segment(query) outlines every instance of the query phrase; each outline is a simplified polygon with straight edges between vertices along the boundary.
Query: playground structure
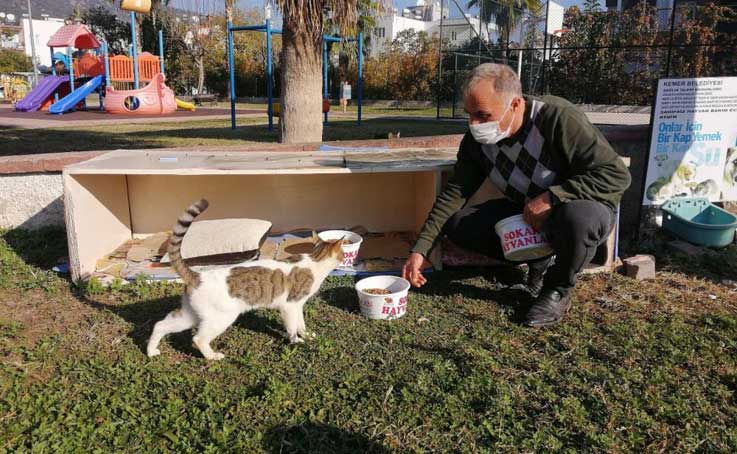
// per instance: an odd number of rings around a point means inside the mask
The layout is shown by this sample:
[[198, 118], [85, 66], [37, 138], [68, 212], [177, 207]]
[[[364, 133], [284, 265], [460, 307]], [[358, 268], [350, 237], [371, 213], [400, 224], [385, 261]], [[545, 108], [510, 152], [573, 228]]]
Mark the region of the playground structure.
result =
[[25, 96], [31, 89], [30, 83], [25, 78], [16, 76], [12, 75], [0, 75], [0, 89], [2, 92], [0, 98], [9, 99], [14, 104]]
[[[53, 61], [62, 61], [69, 74], [57, 74], [56, 67], [52, 64], [52, 75], [45, 78], [20, 101], [16, 105], [16, 111], [26, 111], [48, 110], [52, 114], [61, 114], [80, 108], [86, 108], [85, 98], [96, 91], [100, 96], [100, 110], [113, 114], [144, 115], [161, 115], [173, 113], [179, 107], [192, 111], [194, 106], [176, 99], [174, 93], [165, 83], [163, 43], [163, 33], [158, 31], [159, 57], [146, 52], [138, 56], [135, 29], [135, 11], [130, 9], [132, 42], [130, 57], [123, 55], [109, 56], [107, 44], [99, 42], [93, 33], [83, 24], [73, 24], [64, 26], [51, 37], [48, 44]], [[58, 47], [66, 48], [66, 54], [53, 52]], [[147, 82], [146, 87], [140, 88], [140, 82]], [[127, 8], [124, 1], [121, 6]]]
[[[250, 31], [262, 32], [266, 34], [266, 68], [268, 128], [269, 132], [273, 130], [273, 116], [280, 116], [281, 107], [280, 103], [274, 103], [273, 92], [272, 34], [282, 34], [282, 30], [271, 28], [271, 20], [267, 18], [264, 24], [247, 26], [234, 26], [230, 20], [227, 25], [228, 32], [227, 49], [230, 83], [231, 125], [232, 130], [236, 128], [236, 112], [235, 73], [234, 44], [233, 32]], [[323, 106], [324, 124], [328, 123], [330, 103], [328, 89], [328, 54], [327, 43], [332, 42], [356, 42], [358, 49], [357, 117], [357, 125], [361, 126], [362, 112], [363, 60], [363, 34], [361, 31], [356, 38], [344, 38], [337, 36], [323, 35], [322, 43], [323, 61]]]

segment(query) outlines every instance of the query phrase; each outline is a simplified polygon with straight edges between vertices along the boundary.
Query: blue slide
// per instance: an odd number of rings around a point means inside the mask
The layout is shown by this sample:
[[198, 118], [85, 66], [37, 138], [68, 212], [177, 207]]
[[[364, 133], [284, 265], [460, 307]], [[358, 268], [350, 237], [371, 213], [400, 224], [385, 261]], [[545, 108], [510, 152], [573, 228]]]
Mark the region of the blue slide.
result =
[[98, 75], [81, 86], [65, 97], [49, 107], [49, 112], [55, 114], [61, 114], [74, 109], [74, 108], [90, 94], [96, 90], [104, 81], [104, 76]]

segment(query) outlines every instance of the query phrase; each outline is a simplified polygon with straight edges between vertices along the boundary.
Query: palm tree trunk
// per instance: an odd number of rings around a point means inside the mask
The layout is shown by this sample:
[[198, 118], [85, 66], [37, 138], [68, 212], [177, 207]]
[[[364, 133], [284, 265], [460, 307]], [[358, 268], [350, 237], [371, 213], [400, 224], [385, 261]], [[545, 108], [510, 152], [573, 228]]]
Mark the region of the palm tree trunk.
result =
[[322, 140], [323, 125], [322, 120], [322, 69], [320, 40], [299, 29], [298, 24], [288, 24], [286, 17], [283, 29], [281, 59], [281, 91], [282, 95], [281, 104], [281, 141], [285, 143], [318, 142]]
[[204, 55], [199, 55], [196, 60], [198, 72], [198, 95], [203, 93], [205, 77], [204, 60]]

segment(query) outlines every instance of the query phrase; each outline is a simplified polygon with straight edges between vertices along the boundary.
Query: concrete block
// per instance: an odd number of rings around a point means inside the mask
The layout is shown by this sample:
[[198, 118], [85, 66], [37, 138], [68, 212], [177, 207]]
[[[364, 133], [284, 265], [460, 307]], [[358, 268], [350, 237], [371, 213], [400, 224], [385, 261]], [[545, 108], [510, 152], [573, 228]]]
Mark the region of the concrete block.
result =
[[656, 275], [655, 264], [655, 260], [653, 256], [649, 255], [636, 255], [636, 256], [628, 258], [624, 260], [625, 268], [627, 276], [638, 280], [654, 279]]

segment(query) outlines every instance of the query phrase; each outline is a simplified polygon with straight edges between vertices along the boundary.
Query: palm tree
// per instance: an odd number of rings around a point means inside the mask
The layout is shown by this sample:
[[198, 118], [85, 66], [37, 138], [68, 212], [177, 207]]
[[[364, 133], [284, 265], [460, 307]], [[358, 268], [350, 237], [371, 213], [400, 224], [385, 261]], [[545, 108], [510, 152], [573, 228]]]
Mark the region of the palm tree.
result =
[[341, 35], [346, 36], [355, 33], [359, 11], [359, 0], [276, 0], [276, 4], [282, 13], [283, 25], [281, 60], [282, 64], [281, 81], [281, 141], [285, 143], [312, 142], [321, 142], [323, 133], [322, 114], [322, 36], [325, 31], [323, 26], [328, 16], [331, 23]]
[[[370, 51], [372, 32], [376, 26], [377, 19], [382, 16], [386, 10], [385, 0], [358, 0], [357, 4], [358, 14], [357, 23], [355, 29], [352, 34], [357, 36], [357, 32], [363, 32], [363, 48], [364, 58], [366, 58]], [[329, 55], [338, 56], [338, 80], [345, 80], [348, 78], [349, 68], [356, 67], [358, 59], [358, 45], [356, 41], [346, 41], [328, 45]], [[331, 34], [337, 30], [333, 25], [332, 21], [329, 17], [324, 24], [326, 34]]]
[[467, 4], [468, 8], [476, 7], [480, 8], [480, 17], [483, 22], [487, 24], [493, 21], [500, 32], [500, 36], [504, 36], [508, 43], [510, 34], [516, 27], [521, 17], [526, 10], [533, 11], [539, 11], [540, 7], [540, 0], [469, 0]]

